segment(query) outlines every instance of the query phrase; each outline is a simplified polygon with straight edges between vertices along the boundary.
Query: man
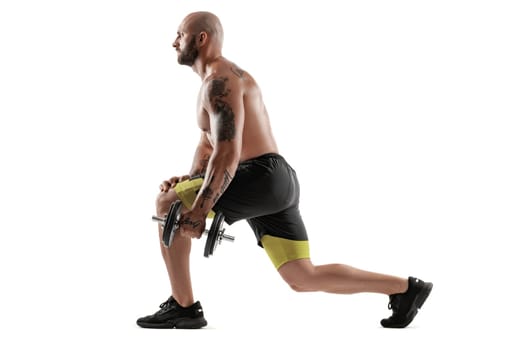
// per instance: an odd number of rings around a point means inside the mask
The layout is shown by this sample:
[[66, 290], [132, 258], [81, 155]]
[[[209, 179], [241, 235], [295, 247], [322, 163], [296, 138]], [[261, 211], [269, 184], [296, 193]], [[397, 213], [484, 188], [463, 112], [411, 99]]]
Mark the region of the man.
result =
[[[200, 238], [205, 227], [205, 221], [209, 211], [222, 211], [228, 225], [245, 218], [256, 235], [259, 245], [263, 247], [280, 275], [295, 291], [319, 291], [348, 294], [363, 292], [383, 293], [390, 296], [389, 306], [393, 311], [391, 316], [381, 321], [383, 327], [404, 328], [411, 322], [431, 291], [432, 285], [414, 277], [403, 278], [365, 271], [341, 264], [314, 266], [310, 260], [307, 234], [299, 210], [299, 184], [294, 170], [279, 153], [259, 87], [252, 76], [222, 56], [223, 29], [218, 18], [210, 12], [194, 12], [185, 17], [180, 25], [173, 46], [177, 52], [179, 64], [190, 66], [201, 77], [202, 83], [198, 96], [197, 123], [202, 132], [195, 153], [192, 167], [188, 175], [172, 177], [161, 184], [156, 204], [158, 217], [166, 215], [172, 202], [180, 199], [186, 207], [182, 212], [179, 228], [170, 247], [160, 247], [167, 268], [172, 294], [155, 314], [137, 319], [138, 326], [149, 328], [200, 328], [207, 325], [200, 303], [194, 301], [189, 266], [189, 257], [192, 238]], [[158, 228], [162, 239], [162, 229]]]

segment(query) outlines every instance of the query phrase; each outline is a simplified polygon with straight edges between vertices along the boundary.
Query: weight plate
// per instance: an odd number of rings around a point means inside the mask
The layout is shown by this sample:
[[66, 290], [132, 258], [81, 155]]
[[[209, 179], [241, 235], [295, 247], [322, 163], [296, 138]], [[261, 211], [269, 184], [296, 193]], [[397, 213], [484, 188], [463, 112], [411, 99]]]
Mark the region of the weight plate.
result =
[[224, 215], [220, 212], [216, 212], [210, 228], [208, 232], [204, 252], [204, 257], [208, 257], [213, 254], [214, 251], [220, 238], [219, 236], [222, 235], [222, 228], [224, 220]]
[[182, 202], [179, 200], [172, 203], [169, 211], [167, 215], [163, 231], [163, 243], [165, 247], [170, 247], [175, 233], [177, 229], [181, 213], [182, 206]]

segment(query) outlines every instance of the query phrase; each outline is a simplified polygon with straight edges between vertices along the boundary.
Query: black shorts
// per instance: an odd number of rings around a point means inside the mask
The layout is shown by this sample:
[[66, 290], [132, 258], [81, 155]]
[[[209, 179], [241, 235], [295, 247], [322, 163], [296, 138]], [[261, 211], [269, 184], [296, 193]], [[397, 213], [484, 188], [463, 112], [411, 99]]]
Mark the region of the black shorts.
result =
[[230, 225], [237, 221], [245, 219], [253, 230], [260, 246], [262, 237], [267, 234], [272, 236], [297, 241], [308, 241], [307, 233], [299, 209], [300, 187], [295, 171], [281, 155], [271, 153], [263, 155], [240, 163], [233, 179], [229, 186], [215, 205], [214, 211], [220, 211], [224, 214], [226, 222]]

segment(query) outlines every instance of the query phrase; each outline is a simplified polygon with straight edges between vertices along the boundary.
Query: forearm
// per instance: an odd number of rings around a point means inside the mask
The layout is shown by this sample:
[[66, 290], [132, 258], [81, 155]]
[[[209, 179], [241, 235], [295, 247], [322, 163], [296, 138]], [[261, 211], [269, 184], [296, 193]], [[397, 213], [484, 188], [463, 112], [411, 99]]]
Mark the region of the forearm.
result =
[[214, 152], [211, 156], [209, 160], [203, 184], [195, 200], [192, 210], [205, 215], [210, 211], [230, 184], [237, 169], [239, 158], [235, 153], [223, 152]]
[[201, 144], [197, 148], [194, 156], [192, 166], [188, 175], [193, 176], [199, 175], [205, 173], [212, 153], [212, 149]]

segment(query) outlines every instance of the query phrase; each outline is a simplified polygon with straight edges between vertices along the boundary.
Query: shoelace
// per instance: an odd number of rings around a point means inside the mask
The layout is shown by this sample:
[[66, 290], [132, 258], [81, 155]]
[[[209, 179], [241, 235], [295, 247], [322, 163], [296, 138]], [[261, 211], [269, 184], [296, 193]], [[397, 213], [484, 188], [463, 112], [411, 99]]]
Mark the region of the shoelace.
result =
[[170, 306], [173, 302], [171, 298], [159, 305], [159, 308], [164, 309]]
[[398, 296], [391, 296], [390, 299], [388, 306], [389, 311], [390, 310], [393, 310], [394, 312], [398, 311], [399, 307], [399, 298], [396, 297]]

